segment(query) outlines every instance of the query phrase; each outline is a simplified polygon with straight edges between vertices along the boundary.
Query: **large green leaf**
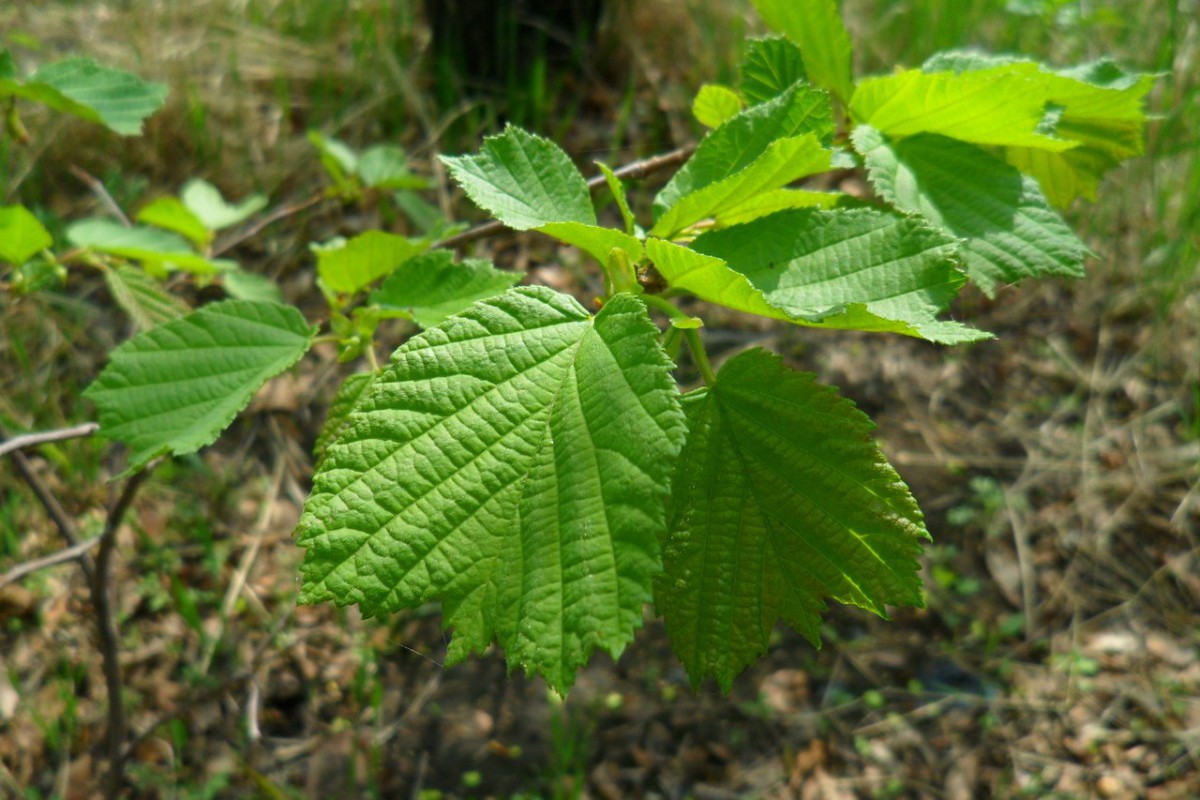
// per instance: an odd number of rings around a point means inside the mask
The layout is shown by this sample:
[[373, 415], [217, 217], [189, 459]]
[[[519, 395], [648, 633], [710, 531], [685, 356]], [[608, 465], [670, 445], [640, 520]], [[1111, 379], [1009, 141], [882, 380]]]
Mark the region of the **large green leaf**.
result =
[[39, 252], [52, 246], [53, 240], [49, 233], [37, 218], [22, 205], [0, 206], [0, 261], [19, 266]]
[[686, 196], [724, 179], [746, 168], [762, 155], [773, 142], [781, 138], [814, 134], [822, 144], [827, 144], [833, 133], [832, 112], [828, 96], [823, 92], [798, 83], [773, 100], [745, 110], [705, 136], [692, 156], [673, 177], [654, 200], [655, 216], [660, 216]]
[[806, 80], [807, 76], [799, 48], [786, 38], [773, 37], [751, 40], [742, 67], [742, 81], [741, 90], [748, 104], [755, 105], [772, 99], [780, 95], [798, 81]]
[[1049, 201], [1062, 208], [1079, 196], [1095, 199], [1098, 185], [1104, 174], [1125, 159], [1140, 155], [1143, 151], [1146, 117], [1143, 104], [1156, 76], [1126, 73], [1110, 61], [1102, 60], [1067, 70], [1058, 70], [1027, 60], [954, 51], [936, 55], [922, 67], [926, 71], [950, 70], [960, 72], [1002, 68], [1026, 80], [1036, 81], [1045, 87], [1052, 112], [1042, 123], [1059, 138], [1076, 142], [1076, 147], [1061, 152], [1025, 147], [1007, 147], [1004, 153], [1006, 159], [1023, 172], [1037, 178]]
[[164, 454], [186, 455], [214, 441], [268, 379], [292, 366], [308, 349], [315, 334], [295, 308], [276, 304], [229, 300], [208, 305], [181, 318], [144, 331], [112, 352], [108, 366], [84, 393], [99, 408], [100, 435], [127, 444], [131, 471]]
[[852, 50], [851, 43], [840, 14], [837, 0], [753, 0], [755, 6], [768, 25], [785, 35], [799, 47], [809, 79], [816, 85], [832, 92], [844, 100], [848, 100], [854, 91], [851, 67]]
[[480, 304], [401, 346], [324, 457], [296, 534], [304, 549], [302, 602], [358, 603], [367, 616], [440, 599], [455, 633], [450, 659], [458, 660], [497, 637], [511, 662], [542, 674], [553, 688], [564, 692], [596, 646], [618, 654], [641, 623], [653, 575], [661, 569], [657, 543], [665, 531], [663, 503], [674, 458], [683, 444], [684, 424], [669, 364], [642, 303], [628, 294], [611, 298], [593, 320], [573, 299], [541, 287], [522, 287]]
[[780, 138], [768, 145], [761, 155], [744, 168], [724, 179], [717, 181], [684, 196], [658, 219], [651, 231], [652, 235], [668, 238], [699, 221], [726, 211], [735, 212], [743, 203], [753, 203], [766, 192], [777, 189], [803, 177], [830, 169], [832, 152], [824, 148], [812, 133], [801, 136]]
[[684, 402], [690, 432], [673, 481], [663, 573], [656, 582], [656, 607], [665, 620], [669, 636], [694, 686], [711, 674], [727, 692], [735, 675], [767, 649], [771, 629], [780, 617], [816, 645], [826, 597], [886, 616], [888, 605], [923, 606], [917, 558], [922, 538], [928, 538], [919, 507], [871, 437], [872, 422], [832, 389], [816, 383], [812, 374], [792, 372], [765, 350], [751, 350], [725, 363], [714, 385], [687, 395]]
[[489, 261], [477, 259], [469, 259], [454, 264], [453, 255], [449, 250], [438, 249], [417, 257], [405, 263], [389, 276], [377, 291], [371, 293], [370, 302], [390, 311], [401, 311], [423, 327], [432, 327], [452, 315], [463, 311], [477, 301], [502, 294], [521, 280], [522, 274], [497, 270]]
[[998, 284], [1041, 275], [1082, 276], [1085, 248], [1059, 214], [1051, 208], [1035, 180], [1022, 174], [1013, 166], [973, 145], [934, 135], [915, 136], [892, 144], [870, 127], [862, 126], [853, 133], [854, 144], [866, 159], [870, 180], [883, 197], [900, 209], [921, 214], [932, 223], [963, 239], [963, 254], [968, 275], [990, 296]]
[[163, 323], [180, 318], [191, 311], [186, 303], [165, 291], [161, 283], [140, 269], [121, 264], [104, 269], [105, 281], [114, 299], [143, 332]]
[[977, 71], [929, 73], [916, 69], [864, 80], [857, 87], [850, 106], [856, 120], [896, 138], [923, 133], [935, 133], [976, 144], [1035, 148], [1057, 152], [1070, 149], [1076, 143], [1048, 135], [1040, 130], [1051, 93], [1045, 82], [1014, 73], [1005, 65]]
[[415, 240], [373, 229], [357, 236], [338, 248], [323, 248], [317, 251], [318, 265], [318, 274], [325, 285], [338, 292], [349, 294], [359, 291], [379, 279], [389, 274], [411, 259], [425, 251], [430, 244], [424, 240]]
[[988, 334], [936, 317], [947, 307], [967, 278], [957, 269], [957, 240], [914, 217], [905, 217], [863, 208], [832, 211], [801, 209], [778, 212], [741, 225], [708, 233], [693, 241], [694, 250], [721, 260], [748, 279], [770, 304], [801, 323], [818, 327], [904, 333], [948, 345], [988, 338]]
[[137, 135], [141, 133], [143, 120], [162, 106], [168, 91], [165, 85], [146, 82], [128, 72], [98, 65], [89, 59], [68, 59], [43, 66], [24, 83], [12, 76], [0, 77], [0, 97], [16, 96], [42, 103], [58, 111], [70, 113], [90, 121], [99, 123], [122, 135]]

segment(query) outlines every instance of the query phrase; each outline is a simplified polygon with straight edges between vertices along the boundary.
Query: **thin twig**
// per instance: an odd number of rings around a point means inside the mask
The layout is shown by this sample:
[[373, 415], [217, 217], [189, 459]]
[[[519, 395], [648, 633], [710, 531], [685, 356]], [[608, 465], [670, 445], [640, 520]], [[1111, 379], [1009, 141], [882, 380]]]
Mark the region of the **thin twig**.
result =
[[0, 443], [0, 456], [16, 450], [74, 438], [81, 438], [89, 436], [99, 429], [99, 425], [93, 422], [89, 422], [70, 428], [26, 434], [15, 436]]
[[0, 589], [12, 583], [16, 582], [37, 571], [75, 560], [82, 561], [81, 557], [86, 555], [90, 549], [100, 543], [98, 538], [86, 540], [57, 552], [16, 566], [0, 577]]
[[[686, 147], [629, 164], [613, 171], [617, 177], [623, 179], [641, 179], [663, 169], [680, 164], [692, 154], [694, 147]], [[508, 229], [506, 225], [497, 219], [476, 226], [464, 232], [435, 243], [433, 247], [455, 248], [480, 239], [494, 236]], [[605, 176], [601, 174], [590, 179], [587, 186], [593, 192], [607, 185]]]
[[73, 164], [69, 168], [71, 172], [91, 189], [114, 216], [126, 227], [130, 227], [134, 225], [104, 186], [102, 182], [84, 170]]
[[119, 657], [119, 638], [110, 590], [112, 557], [115, 551], [117, 530], [136, 493], [158, 462], [154, 462], [128, 478], [120, 493], [110, 505], [103, 533], [100, 537], [91, 587], [108, 699], [108, 722], [105, 738], [108, 766], [105, 795], [112, 800], [121, 796], [124, 780], [124, 749], [127, 727], [125, 712], [122, 700], [122, 681]]
[[[79, 545], [81, 541], [74, 524], [54, 495], [36, 474], [26, 456], [19, 450], [13, 450], [10, 455], [11, 459], [17, 470], [44, 508], [63, 538], [69, 546]], [[91, 582], [93, 575], [93, 566], [86, 556], [78, 559], [87, 581]]]
[[234, 247], [255, 236], [268, 226], [278, 221], [306, 210], [329, 198], [323, 193], [318, 193], [299, 203], [289, 206], [282, 206], [245, 229], [233, 235], [228, 239], [214, 245], [210, 256], [215, 258], [229, 251]]

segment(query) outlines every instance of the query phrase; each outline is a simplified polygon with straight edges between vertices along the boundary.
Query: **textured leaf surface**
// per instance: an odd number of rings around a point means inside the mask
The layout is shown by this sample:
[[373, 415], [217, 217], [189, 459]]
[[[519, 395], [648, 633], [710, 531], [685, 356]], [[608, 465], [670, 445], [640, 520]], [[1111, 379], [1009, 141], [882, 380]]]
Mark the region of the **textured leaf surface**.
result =
[[798, 321], [819, 327], [895, 332], [949, 344], [988, 338], [988, 334], [951, 322], [937, 319], [967, 279], [957, 268], [957, 240], [913, 217], [903, 217], [866, 208], [832, 211], [801, 209], [779, 212], [742, 225], [705, 234], [692, 242], [694, 250], [725, 261], [762, 293], [766, 301]]
[[844, 100], [849, 99], [853, 91], [851, 65], [852, 49], [850, 39], [840, 15], [837, 0], [754, 0], [754, 5], [770, 27], [782, 33], [799, 47], [809, 78], [815, 85], [831, 91]]
[[686, 196], [724, 179], [745, 168], [759, 158], [776, 139], [812, 133], [825, 144], [833, 135], [832, 112], [828, 97], [824, 92], [797, 84], [772, 101], [745, 110], [705, 137], [695, 152], [653, 201], [656, 216], [660, 216]]
[[307, 351], [315, 333], [295, 308], [276, 304], [231, 300], [208, 305], [181, 318], [144, 331], [112, 352], [109, 364], [85, 393], [99, 408], [100, 435], [125, 443], [130, 449], [129, 466], [133, 470], [160, 454], [188, 454], [214, 441], [268, 379], [293, 365]]
[[318, 467], [323, 460], [329, 445], [338, 438], [347, 426], [351, 413], [368, 393], [375, 375], [372, 371], [348, 375], [340, 385], [328, 410], [325, 421], [314, 445], [314, 459]]
[[596, 219], [586, 182], [567, 155], [553, 142], [509, 124], [501, 134], [486, 138], [478, 156], [440, 157], [472, 201], [508, 226], [518, 230], [534, 229], [551, 222], [576, 222], [595, 225]]
[[577, 247], [592, 256], [602, 264], [606, 262], [609, 254], [613, 248], [619, 248], [625, 251], [633, 261], [641, 260], [642, 244], [637, 238], [617, 229], [575, 222], [555, 222], [542, 225], [536, 230]]
[[866, 159], [870, 180], [883, 197], [900, 209], [921, 214], [932, 223], [965, 240], [962, 250], [968, 275], [990, 296], [998, 284], [1032, 276], [1057, 275], [1077, 277], [1083, 275], [1084, 246], [1043, 195], [1036, 180], [1022, 175], [1016, 168], [976, 147], [940, 136], [926, 135], [891, 143], [869, 127], [861, 127], [854, 132], [854, 143]]
[[521, 280], [521, 274], [498, 270], [487, 260], [469, 259], [454, 264], [452, 252], [439, 249], [419, 256], [405, 263], [388, 277], [378, 290], [371, 293], [370, 302], [388, 310], [402, 311], [423, 327], [432, 327], [452, 315], [463, 311], [477, 301], [502, 294]]
[[20, 265], [39, 252], [52, 246], [53, 240], [49, 233], [35, 216], [22, 205], [0, 207], [0, 261], [15, 265]]
[[160, 283], [142, 270], [121, 264], [104, 270], [105, 281], [114, 299], [143, 332], [163, 323], [180, 318], [191, 311], [187, 304], [165, 291]]
[[658, 540], [666, 531], [663, 507], [671, 466], [684, 437], [683, 419], [669, 365], [642, 303], [628, 294], [615, 296], [593, 319], [573, 299], [540, 287], [523, 287], [481, 303], [399, 348], [324, 459], [296, 535], [304, 549], [302, 600], [358, 603], [367, 616], [440, 599], [455, 634], [450, 657], [458, 660], [497, 637], [512, 663], [543, 674], [552, 687], [564, 692], [596, 646], [618, 654], [640, 624], [653, 573], [659, 570]]
[[780, 95], [798, 81], [806, 80], [807, 76], [799, 48], [786, 38], [779, 37], [750, 40], [742, 71], [742, 92], [748, 104], [755, 105], [770, 100]]
[[722, 228], [743, 224], [779, 211], [801, 208], [834, 208], [846, 197], [841, 193], [784, 188], [762, 192], [733, 208], [719, 212], [714, 219], [714, 228]]
[[667, 238], [705, 218], [718, 215], [725, 211], [735, 211], [743, 204], [756, 202], [764, 192], [777, 189], [801, 178], [827, 170], [831, 163], [831, 151], [824, 149], [813, 134], [782, 138], [771, 143], [760, 156], [744, 168], [730, 176], [684, 196], [658, 219], [650, 234]]
[[856, 119], [894, 138], [924, 133], [935, 133], [978, 144], [1035, 148], [1052, 151], [1062, 151], [1073, 147], [1075, 143], [1047, 135], [1040, 130], [1049, 97], [1049, 89], [1043, 82], [1014, 74], [1005, 66], [957, 74], [953, 72], [929, 73], [916, 69], [864, 80], [859, 84], [850, 105]]
[[734, 116], [742, 110], [742, 101], [736, 92], [725, 86], [717, 84], [705, 84], [701, 88], [693, 102], [692, 111], [695, 118], [702, 124], [710, 128], [716, 128]]
[[784, 311], [768, 302], [762, 291], [757, 288], [741, 273], [734, 270], [722, 259], [703, 254], [687, 247], [655, 238], [646, 240], [646, 253], [651, 262], [672, 288], [686, 291], [704, 300], [744, 312], [781, 320], [796, 321]]
[[886, 605], [923, 606], [918, 560], [921, 539], [928, 538], [919, 507], [871, 437], [872, 422], [833, 389], [816, 383], [813, 374], [790, 372], [777, 357], [756, 349], [734, 357], [721, 368], [715, 385], [688, 395], [684, 402], [690, 432], [675, 475], [669, 514], [670, 534], [664, 549], [664, 572], [656, 582], [656, 603], [674, 647], [695, 686], [711, 674], [727, 692], [735, 675], [767, 649], [771, 629], [780, 617], [816, 645], [826, 597], [886, 616]]
[[188, 241], [173, 232], [153, 227], [141, 226], [126, 227], [112, 220], [101, 218], [90, 218], [73, 223], [67, 230], [67, 239], [78, 247], [89, 247], [115, 256], [140, 261], [152, 272], [163, 274], [169, 269], [181, 269], [198, 275], [211, 275], [237, 266], [230, 261], [205, 259], [194, 251]]
[[69, 59], [44, 65], [23, 84], [13, 78], [0, 78], [0, 96], [13, 95], [40, 102], [56, 110], [70, 113], [90, 121], [99, 123], [122, 135], [137, 135], [141, 133], [143, 120], [161, 107], [168, 93], [167, 87], [162, 84], [146, 82], [132, 74], [118, 69], [101, 66], [88, 59]]
[[318, 272], [325, 285], [336, 291], [349, 294], [359, 291], [379, 279], [390, 274], [404, 263], [426, 250], [429, 244], [423, 240], [414, 241], [401, 236], [373, 230], [359, 235], [348, 241], [342, 248], [318, 250]]
[[252, 194], [236, 204], [229, 203], [215, 186], [199, 178], [193, 178], [186, 183], [180, 193], [181, 201], [210, 231], [218, 231], [236, 225], [266, 207], [268, 198], [260, 194]]

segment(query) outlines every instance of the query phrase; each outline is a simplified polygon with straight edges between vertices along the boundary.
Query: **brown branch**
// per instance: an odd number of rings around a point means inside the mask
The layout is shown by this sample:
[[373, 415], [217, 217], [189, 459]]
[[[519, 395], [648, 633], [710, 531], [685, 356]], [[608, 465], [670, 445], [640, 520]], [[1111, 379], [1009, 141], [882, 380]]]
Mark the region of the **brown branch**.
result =
[[100, 427], [97, 423], [89, 422], [70, 428], [25, 434], [12, 437], [0, 443], [0, 457], [12, 451], [48, 443], [90, 436]]
[[121, 797], [124, 782], [125, 744], [127, 724], [121, 693], [123, 687], [119, 657], [119, 638], [110, 590], [112, 557], [115, 551], [117, 530], [136, 493], [158, 462], [154, 462], [128, 478], [119, 495], [110, 504], [103, 532], [100, 537], [91, 584], [91, 589], [108, 698], [108, 721], [105, 737], [108, 765], [104, 794], [111, 800]]
[[[54, 495], [35, 473], [27, 457], [19, 450], [14, 450], [9, 454], [18, 472], [37, 498], [69, 546], [78, 546], [81, 542], [74, 524]], [[91, 563], [86, 556], [79, 558], [80, 565], [89, 583], [94, 575]]]
[[115, 217], [126, 227], [130, 227], [134, 225], [104, 186], [102, 182], [84, 170], [73, 164], [68, 167], [72, 173], [92, 190]]
[[326, 199], [326, 195], [322, 192], [312, 196], [302, 202], [289, 206], [284, 206], [277, 209], [248, 227], [226, 240], [214, 245], [210, 256], [215, 258], [229, 251], [234, 247], [251, 238], [273, 223], [306, 210]]
[[83, 561], [82, 557], [86, 555], [90, 549], [99, 543], [99, 538], [92, 538], [52, 554], [20, 564], [0, 576], [0, 590], [9, 584], [14, 583], [35, 572], [64, 563], [75, 560]]
[[[629, 164], [614, 170], [614, 174], [621, 179], [641, 179], [663, 169], [683, 163], [694, 151], [695, 147], [686, 147]], [[492, 220], [476, 226], [464, 232], [437, 242], [432, 246], [444, 248], [456, 248], [477, 240], [497, 235], [508, 229], [506, 225], [498, 220]], [[606, 185], [605, 175], [597, 175], [588, 181], [588, 189], [593, 192]]]

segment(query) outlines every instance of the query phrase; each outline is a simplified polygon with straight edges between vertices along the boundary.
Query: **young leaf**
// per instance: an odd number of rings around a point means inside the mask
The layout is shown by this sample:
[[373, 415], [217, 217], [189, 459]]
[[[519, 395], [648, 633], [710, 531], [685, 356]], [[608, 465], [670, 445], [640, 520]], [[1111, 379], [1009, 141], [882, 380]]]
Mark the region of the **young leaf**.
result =
[[358, 157], [352, 149], [344, 143], [333, 137], [328, 137], [315, 130], [308, 130], [307, 137], [309, 141], [318, 151], [321, 163], [329, 175], [340, 188], [349, 182], [349, 176], [357, 174], [358, 162]]
[[23, 84], [12, 76], [0, 77], [0, 97], [13, 95], [45, 104], [55, 110], [73, 114], [89, 121], [99, 123], [122, 135], [137, 135], [141, 133], [143, 120], [162, 106], [168, 92], [166, 85], [143, 81], [133, 74], [117, 69], [100, 66], [88, 59], [69, 59], [42, 66]]
[[767, 649], [771, 629], [780, 617], [817, 646], [825, 597], [887, 616], [887, 605], [924, 606], [917, 561], [921, 540], [929, 537], [916, 501], [871, 437], [872, 422], [833, 389], [816, 383], [813, 375], [788, 371], [778, 357], [756, 349], [735, 356], [719, 371], [716, 384], [684, 397], [689, 433], [674, 479], [669, 511], [670, 534], [664, 548], [664, 573], [656, 580], [656, 603], [674, 647], [695, 687], [710, 674], [727, 693], [736, 674]]
[[905, 217], [863, 208], [832, 211], [801, 209], [778, 212], [746, 224], [708, 233], [693, 241], [694, 250], [724, 261], [761, 291], [766, 301], [798, 322], [816, 327], [894, 332], [949, 344], [988, 338], [988, 334], [951, 322], [937, 319], [967, 279], [957, 268], [957, 240], [913, 217]]
[[485, 138], [480, 155], [440, 158], [474, 203], [491, 213], [504, 224], [518, 230], [534, 229], [551, 222], [577, 222], [595, 226], [596, 219], [586, 182], [569, 158], [555, 143], [509, 124], [501, 134]]
[[658, 219], [651, 231], [652, 235], [668, 238], [706, 217], [718, 215], [725, 211], [735, 211], [741, 204], [754, 201], [766, 191], [777, 189], [803, 177], [828, 170], [831, 163], [831, 151], [824, 149], [813, 133], [800, 136], [781, 138], [774, 141], [749, 165], [730, 176], [684, 196]]
[[851, 67], [851, 43], [840, 14], [837, 0], [753, 0], [755, 7], [770, 27], [782, 33], [799, 47], [809, 79], [817, 86], [829, 90], [846, 102], [854, 92]]
[[717, 84], [704, 84], [694, 100], [692, 108], [693, 116], [703, 125], [710, 128], [716, 128], [734, 116], [742, 110], [742, 102], [737, 93], [728, 87]]
[[161, 284], [142, 270], [122, 264], [104, 268], [104, 279], [114, 299], [143, 332], [163, 323], [178, 319], [191, 311], [187, 304], [164, 290]]
[[457, 661], [497, 637], [511, 662], [542, 674], [553, 689], [564, 692], [596, 646], [618, 654], [640, 624], [652, 577], [659, 569], [658, 540], [665, 532], [663, 504], [672, 463], [684, 437], [683, 419], [669, 365], [642, 302], [627, 294], [611, 298], [593, 320], [573, 299], [541, 287], [522, 287], [477, 305], [401, 346], [325, 456], [296, 532], [304, 549], [302, 602], [358, 603], [367, 616], [440, 599], [455, 634], [449, 657]]
[[618, 206], [625, 226], [625, 232], [631, 236], [635, 236], [637, 229], [636, 221], [630, 207], [623, 182], [610, 167], [601, 162], [596, 162], [596, 166], [600, 169], [605, 178], [606, 183]]
[[211, 231], [218, 231], [236, 225], [266, 207], [268, 198], [260, 194], [252, 194], [236, 205], [228, 203], [215, 186], [199, 178], [193, 178], [186, 183], [181, 191], [180, 197], [184, 205]]
[[742, 79], [741, 92], [749, 105], [757, 105], [777, 97], [797, 82], [808, 80], [799, 48], [785, 37], [771, 37], [750, 40], [747, 54], [742, 66]]
[[1059, 214], [1052, 209], [1034, 179], [1021, 175], [1016, 168], [972, 145], [935, 135], [922, 135], [891, 143], [871, 127], [861, 126], [852, 135], [856, 147], [865, 158], [870, 180], [882, 197], [900, 209], [921, 214], [933, 224], [964, 240], [962, 249], [968, 275], [990, 296], [998, 284], [1041, 275], [1082, 276], [1085, 248]]
[[36, 217], [22, 205], [12, 206], [0, 206], [0, 261], [19, 266], [39, 252], [52, 246], [53, 240], [49, 233]]
[[186, 240], [174, 233], [163, 229], [143, 226], [126, 227], [112, 220], [103, 218], [90, 218], [71, 224], [66, 234], [69, 241], [77, 247], [87, 247], [116, 256], [142, 262], [148, 271], [161, 276], [171, 269], [180, 269], [199, 275], [212, 275], [236, 267], [235, 263], [223, 260], [211, 260], [197, 254]]
[[267, 276], [238, 269], [223, 272], [220, 277], [222, 287], [230, 297], [236, 299], [278, 303], [284, 303], [282, 291], [278, 285]]
[[378, 145], [367, 148], [358, 156], [357, 171], [365, 186], [383, 189], [425, 189], [429, 183], [425, 179], [411, 173], [408, 169], [405, 151], [401, 147], [390, 145]]
[[822, 144], [826, 144], [833, 134], [832, 111], [826, 94], [810, 87], [795, 85], [774, 100], [745, 110], [705, 137], [692, 156], [673, 177], [654, 200], [655, 216], [660, 216], [686, 196], [737, 173], [758, 159], [776, 139], [813, 133]]
[[448, 317], [466, 309], [476, 302], [505, 293], [523, 278], [519, 273], [499, 271], [488, 260], [468, 259], [455, 264], [451, 251], [437, 249], [407, 261], [388, 277], [378, 290], [371, 293], [370, 302], [388, 311], [402, 311], [425, 329], [438, 324]]
[[843, 193], [784, 188], [763, 192], [730, 209], [723, 211], [715, 217], [713, 227], [718, 229], [743, 224], [779, 211], [802, 208], [834, 208], [847, 197]]
[[179, 234], [187, 238], [197, 247], [204, 248], [210, 243], [213, 233], [182, 201], [173, 197], [161, 197], [152, 201], [141, 209], [136, 216], [137, 221]]
[[1035, 148], [1057, 152], [1072, 148], [1076, 143], [1050, 136], [1040, 131], [1050, 93], [1045, 83], [1012, 73], [1005, 65], [989, 69], [958, 74], [951, 72], [928, 73], [916, 69], [864, 80], [859, 84], [849, 107], [857, 120], [895, 138], [924, 133], [935, 133], [976, 144]]
[[130, 448], [129, 467], [133, 471], [161, 454], [187, 455], [214, 441], [268, 379], [291, 367], [309, 348], [316, 329], [310, 329], [296, 308], [276, 304], [231, 300], [215, 303], [139, 334], [112, 352], [108, 366], [84, 393], [99, 408], [100, 436], [123, 442]]
[[318, 250], [318, 274], [325, 285], [337, 292], [352, 294], [364, 288], [380, 278], [390, 274], [400, 266], [428, 248], [428, 241], [414, 240], [381, 231], [372, 230], [359, 235], [348, 241], [343, 247]]

